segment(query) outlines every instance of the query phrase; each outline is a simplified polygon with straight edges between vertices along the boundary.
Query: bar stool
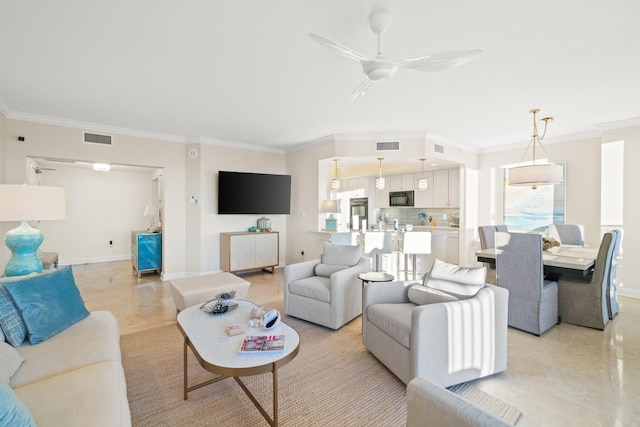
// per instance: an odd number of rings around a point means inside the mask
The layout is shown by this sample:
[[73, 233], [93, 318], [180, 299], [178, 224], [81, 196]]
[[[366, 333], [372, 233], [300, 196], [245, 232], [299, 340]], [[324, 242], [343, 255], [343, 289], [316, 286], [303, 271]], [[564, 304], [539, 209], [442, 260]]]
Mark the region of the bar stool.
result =
[[[417, 232], [412, 231], [410, 232], [405, 232], [402, 239], [402, 245], [401, 252], [406, 255], [411, 255], [412, 259], [413, 280], [417, 279], [417, 255], [426, 255], [431, 254], [431, 232]], [[408, 268], [404, 270], [406, 274], [409, 272]], [[405, 267], [407, 267], [406, 262], [405, 263]]]
[[363, 252], [370, 255], [374, 255], [374, 271], [380, 271], [381, 260], [380, 262], [381, 254], [387, 254], [392, 253], [393, 246], [392, 233], [386, 232], [364, 232], [364, 247]]

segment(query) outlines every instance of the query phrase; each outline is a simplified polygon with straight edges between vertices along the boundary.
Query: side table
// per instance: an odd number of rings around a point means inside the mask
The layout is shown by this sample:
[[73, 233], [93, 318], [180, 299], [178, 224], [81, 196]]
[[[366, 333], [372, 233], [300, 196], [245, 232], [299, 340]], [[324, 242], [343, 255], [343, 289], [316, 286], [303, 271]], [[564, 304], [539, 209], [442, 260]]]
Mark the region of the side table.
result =
[[361, 273], [356, 276], [362, 281], [363, 288], [366, 283], [373, 282], [389, 282], [394, 280], [396, 278], [392, 275], [387, 273], [371, 271], [372, 272]]

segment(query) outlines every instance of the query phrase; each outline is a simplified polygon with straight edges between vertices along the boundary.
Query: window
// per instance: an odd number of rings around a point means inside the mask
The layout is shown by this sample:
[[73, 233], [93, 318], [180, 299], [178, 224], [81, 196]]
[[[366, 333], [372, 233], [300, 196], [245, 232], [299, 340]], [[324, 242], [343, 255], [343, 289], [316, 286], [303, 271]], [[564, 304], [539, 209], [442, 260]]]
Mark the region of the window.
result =
[[[504, 196], [503, 221], [508, 227], [510, 231], [539, 232], [547, 235], [549, 224], [554, 223], [565, 224], [565, 192], [566, 172], [562, 184], [538, 186], [535, 190], [527, 186], [512, 186], [508, 185], [509, 166], [504, 168]], [[566, 166], [562, 164], [564, 172]]]

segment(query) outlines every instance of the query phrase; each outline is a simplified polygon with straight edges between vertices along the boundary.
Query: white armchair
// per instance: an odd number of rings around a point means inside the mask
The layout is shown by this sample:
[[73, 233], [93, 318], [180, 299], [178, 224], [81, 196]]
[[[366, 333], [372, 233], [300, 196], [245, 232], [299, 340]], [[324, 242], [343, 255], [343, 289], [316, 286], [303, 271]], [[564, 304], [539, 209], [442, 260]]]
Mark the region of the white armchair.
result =
[[507, 324], [508, 290], [485, 284], [486, 268], [463, 268], [436, 260], [429, 276], [424, 283], [414, 281], [366, 284], [363, 293], [363, 342], [366, 348], [407, 385], [414, 377], [421, 376], [443, 387], [447, 387], [502, 371], [507, 367]]
[[371, 271], [370, 258], [360, 257], [360, 247], [355, 245], [340, 245], [324, 243], [324, 252], [321, 258], [294, 264], [286, 265], [284, 273], [284, 310], [286, 314], [336, 330], [362, 313], [362, 283], [356, 276], [360, 273]]

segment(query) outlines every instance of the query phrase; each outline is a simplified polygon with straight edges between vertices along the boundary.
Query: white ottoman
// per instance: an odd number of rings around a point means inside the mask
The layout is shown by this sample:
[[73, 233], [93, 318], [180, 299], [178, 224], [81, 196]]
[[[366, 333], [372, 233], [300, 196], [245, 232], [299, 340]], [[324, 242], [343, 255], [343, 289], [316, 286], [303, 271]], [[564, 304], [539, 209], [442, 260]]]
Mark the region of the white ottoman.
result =
[[219, 293], [235, 290], [237, 299], [246, 299], [249, 290], [250, 282], [244, 280], [233, 274], [225, 272], [217, 273], [171, 280], [169, 282], [174, 302], [178, 311], [180, 311], [190, 306], [203, 303], [214, 298]]

